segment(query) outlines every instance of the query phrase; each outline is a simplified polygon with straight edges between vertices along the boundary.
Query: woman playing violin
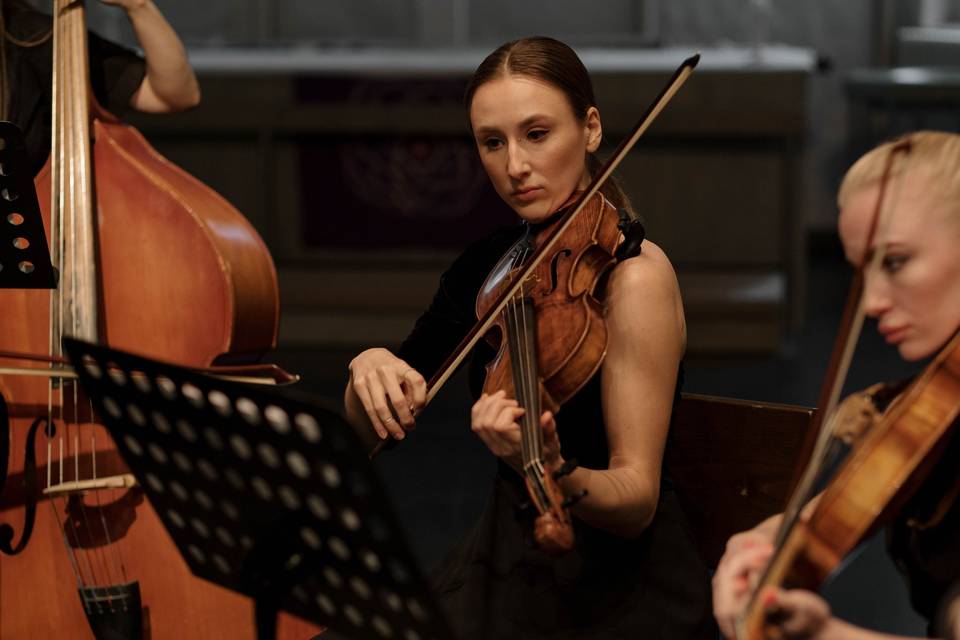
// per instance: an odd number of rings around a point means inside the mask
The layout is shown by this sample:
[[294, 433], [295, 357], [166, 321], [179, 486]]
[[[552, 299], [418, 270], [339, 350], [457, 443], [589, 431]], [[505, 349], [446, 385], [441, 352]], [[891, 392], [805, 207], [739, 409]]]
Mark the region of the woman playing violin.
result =
[[[868, 241], [887, 159], [895, 142], [882, 145], [859, 159], [847, 173], [839, 192], [839, 231], [847, 259], [857, 268], [869, 262], [877, 248], [883, 251], [877, 270], [866, 269], [862, 303], [865, 314], [876, 319], [878, 330], [906, 361], [917, 361], [936, 355], [960, 328], [960, 167], [960, 135], [934, 132], [918, 132], [906, 137], [910, 148], [904, 159], [894, 164], [889, 178], [890, 215], [885, 229], [878, 228], [872, 242]], [[913, 607], [929, 620], [948, 605], [945, 595], [951, 584], [960, 579], [960, 504], [956, 500], [960, 482], [957, 460], [960, 455], [960, 442], [954, 426], [938, 462], [917, 493], [900, 509], [888, 530], [888, 549], [907, 578]], [[775, 516], [754, 529], [731, 538], [714, 578], [714, 612], [724, 634], [733, 638], [735, 620], [747, 603], [753, 582], [773, 554], [771, 539], [781, 516]], [[770, 589], [759, 594], [769, 620], [788, 638], [831, 639], [888, 638], [892, 636], [856, 627], [832, 616], [828, 604], [815, 593], [800, 589]]]
[[[520, 418], [525, 410], [502, 391], [480, 395], [484, 365], [493, 356], [490, 346], [480, 343], [468, 367], [476, 401], [471, 411], [471, 429], [500, 460], [494, 490], [479, 524], [439, 571], [437, 587], [454, 623], [465, 638], [561, 637], [711, 637], [706, 576], [688, 536], [675, 498], [661, 470], [685, 343], [684, 315], [676, 277], [667, 256], [654, 243], [644, 241], [638, 254], [618, 263], [606, 279], [605, 292], [608, 350], [599, 372], [555, 416], [546, 411], [540, 417], [545, 455], [553, 465], [575, 457], [580, 465], [559, 482], [567, 494], [588, 493], [573, 507], [577, 541], [573, 552], [552, 558], [531, 543], [532, 516], [518, 507], [527, 500], [520, 473]], [[466, 101], [473, 135], [483, 165], [496, 191], [524, 223], [498, 232], [470, 246], [444, 274], [433, 302], [395, 355], [382, 347], [364, 351], [351, 362], [345, 401], [348, 418], [369, 441], [404, 438], [425, 402], [426, 382], [476, 321], [475, 300], [488, 271], [527, 228], [534, 232], [589, 183], [603, 129], [588, 73], [570, 47], [550, 38], [529, 38], [502, 45], [482, 62], [467, 88]], [[626, 199], [614, 185], [603, 188], [607, 199], [622, 207]]]

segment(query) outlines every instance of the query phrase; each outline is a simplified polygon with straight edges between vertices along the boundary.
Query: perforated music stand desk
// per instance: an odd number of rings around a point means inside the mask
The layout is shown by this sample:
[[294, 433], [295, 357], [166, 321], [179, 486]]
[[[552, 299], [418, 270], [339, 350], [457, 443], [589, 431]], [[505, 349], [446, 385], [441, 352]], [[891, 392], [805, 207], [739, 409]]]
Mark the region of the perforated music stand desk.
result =
[[57, 280], [51, 261], [34, 184], [27, 157], [22, 133], [18, 127], [10, 122], [0, 121], [0, 288], [33, 289], [56, 289]]
[[[454, 638], [411, 554], [382, 487], [357, 436], [339, 414], [298, 393], [225, 381], [107, 348], [65, 338], [64, 347], [76, 369], [81, 384], [194, 574], [256, 599], [259, 623], [279, 608], [330, 628], [341, 637], [376, 640], [446, 640]], [[274, 619], [259, 625], [259, 638], [273, 637]]]

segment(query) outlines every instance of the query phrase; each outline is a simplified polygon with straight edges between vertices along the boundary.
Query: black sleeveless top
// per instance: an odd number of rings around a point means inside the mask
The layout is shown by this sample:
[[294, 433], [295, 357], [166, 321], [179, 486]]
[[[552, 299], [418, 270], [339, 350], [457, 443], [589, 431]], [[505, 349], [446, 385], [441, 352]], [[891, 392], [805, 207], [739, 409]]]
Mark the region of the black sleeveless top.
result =
[[[36, 174], [42, 168], [51, 150], [52, 94], [52, 71], [53, 57], [52, 38], [34, 47], [20, 47], [2, 37], [6, 60], [11, 102], [7, 119], [13, 122], [23, 131], [32, 172]], [[119, 115], [127, 109], [131, 98], [140, 85], [145, 75], [145, 62], [132, 51], [108, 41], [92, 33], [88, 33], [90, 79], [93, 91], [98, 100], [108, 111]], [[8, 0], [3, 3], [3, 15], [7, 32], [21, 40], [32, 41], [49, 32], [53, 22], [50, 16]]]
[[[656, 515], [650, 526], [637, 539], [624, 539], [575, 521], [576, 548], [562, 557], [552, 557], [537, 549], [532, 535], [535, 510], [522, 507], [528, 500], [521, 477], [500, 461], [492, 492], [479, 523], [448, 557], [434, 577], [435, 585], [460, 639], [552, 638], [654, 638], [673, 639], [718, 637], [711, 613], [708, 575], [695, 550], [678, 503], [664, 472]], [[474, 301], [492, 266], [523, 233], [523, 226], [505, 228], [470, 246], [441, 278], [438, 292], [397, 354], [429, 379], [475, 323]], [[609, 465], [600, 394], [600, 372], [562, 408], [556, 418], [563, 458], [576, 458], [581, 466], [603, 470]], [[492, 348], [481, 342], [468, 361], [470, 386], [476, 398], [484, 380], [484, 366], [494, 355]]]
[[933, 624], [937, 608], [946, 606], [951, 585], [960, 584], [960, 420], [953, 425], [940, 454], [939, 461], [917, 491], [903, 507], [887, 530], [888, 550], [906, 579], [912, 605], [916, 611]]

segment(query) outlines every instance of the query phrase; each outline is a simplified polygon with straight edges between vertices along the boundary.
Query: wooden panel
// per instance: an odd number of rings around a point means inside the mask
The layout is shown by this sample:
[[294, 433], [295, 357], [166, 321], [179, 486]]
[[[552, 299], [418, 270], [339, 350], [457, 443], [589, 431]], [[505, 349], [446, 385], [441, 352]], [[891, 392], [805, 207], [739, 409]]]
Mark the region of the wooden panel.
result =
[[686, 511], [700, 552], [708, 566], [715, 567], [723, 552], [727, 539], [735, 533], [751, 528], [767, 517], [782, 510], [787, 499], [797, 455], [814, 411], [810, 408], [698, 395], [684, 394], [675, 412], [668, 464], [675, 486]]
[[713, 149], [705, 147], [681, 149], [670, 148], [638, 149], [625, 160], [619, 170], [622, 180], [638, 211], [644, 215], [649, 238], [663, 247], [674, 264], [722, 264], [735, 267], [754, 265], [786, 267], [787, 256], [782, 242], [786, 213], [782, 208], [784, 192], [783, 156], [772, 150], [729, 147]]

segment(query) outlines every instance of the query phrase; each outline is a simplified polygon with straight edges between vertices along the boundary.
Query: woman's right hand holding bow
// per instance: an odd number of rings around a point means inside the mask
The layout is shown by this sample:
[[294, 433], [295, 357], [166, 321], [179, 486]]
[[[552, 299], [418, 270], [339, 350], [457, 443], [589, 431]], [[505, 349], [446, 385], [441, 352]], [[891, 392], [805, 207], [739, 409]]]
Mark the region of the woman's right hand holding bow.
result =
[[426, 405], [426, 382], [421, 374], [403, 360], [384, 348], [371, 348], [357, 355], [349, 364], [350, 378], [345, 394], [345, 403], [348, 420], [356, 427], [368, 425], [381, 440], [391, 437], [401, 441], [405, 436], [405, 432], [415, 428], [415, 414]]

